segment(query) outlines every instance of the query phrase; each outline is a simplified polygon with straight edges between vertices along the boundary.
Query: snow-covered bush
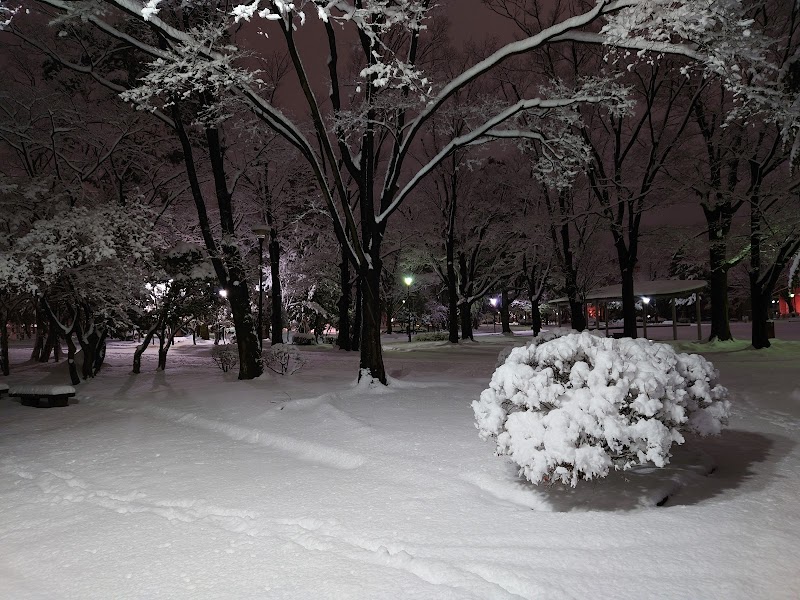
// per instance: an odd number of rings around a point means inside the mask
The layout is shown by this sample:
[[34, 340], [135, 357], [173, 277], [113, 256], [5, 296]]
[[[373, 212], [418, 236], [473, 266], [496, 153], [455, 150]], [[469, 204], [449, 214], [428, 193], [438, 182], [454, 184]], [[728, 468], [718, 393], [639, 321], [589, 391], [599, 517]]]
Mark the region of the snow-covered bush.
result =
[[440, 332], [428, 332], [424, 333], [416, 334], [413, 341], [423, 342], [440, 341], [449, 341], [449, 333], [445, 331]]
[[584, 332], [571, 334], [544, 342], [513, 349], [504, 363], [493, 374], [490, 385], [472, 405], [481, 439], [495, 438], [497, 455], [506, 455], [521, 468], [519, 473], [535, 484], [559, 482], [575, 486], [578, 480], [606, 476], [611, 468], [624, 469], [640, 464], [651, 463], [659, 467], [669, 463], [671, 444], [684, 442], [683, 433], [717, 434], [726, 422], [729, 411], [726, 389], [717, 383], [717, 373], [710, 362], [698, 355], [677, 354], [671, 346], [644, 340], [603, 338]]
[[316, 344], [316, 336], [312, 333], [307, 333], [293, 332], [291, 338], [291, 343], [297, 345], [312, 345]]
[[295, 373], [305, 365], [305, 361], [299, 352], [291, 346], [286, 344], [274, 344], [263, 349], [262, 356], [264, 365], [273, 371], [282, 375]]
[[224, 372], [227, 372], [236, 366], [238, 362], [238, 346], [235, 344], [221, 344], [213, 346], [212, 352], [212, 358], [217, 366]]

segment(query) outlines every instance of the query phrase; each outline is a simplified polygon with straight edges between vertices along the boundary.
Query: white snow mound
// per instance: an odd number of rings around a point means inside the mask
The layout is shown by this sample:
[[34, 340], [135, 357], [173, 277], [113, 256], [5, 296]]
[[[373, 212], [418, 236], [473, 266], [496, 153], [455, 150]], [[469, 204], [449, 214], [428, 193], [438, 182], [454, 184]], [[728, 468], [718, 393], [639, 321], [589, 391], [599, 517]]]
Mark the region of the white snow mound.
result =
[[671, 346], [645, 340], [602, 338], [585, 332], [571, 334], [513, 349], [504, 363], [494, 371], [489, 387], [472, 404], [481, 438], [496, 440], [496, 454], [507, 456], [520, 467], [520, 474], [533, 483], [563, 483], [575, 486], [578, 480], [607, 476], [610, 468], [625, 469], [648, 462], [660, 468], [669, 463], [671, 444], [684, 442], [683, 433], [718, 434], [727, 420], [730, 409], [727, 389], [717, 383], [718, 374], [711, 363], [700, 355], [676, 353]]

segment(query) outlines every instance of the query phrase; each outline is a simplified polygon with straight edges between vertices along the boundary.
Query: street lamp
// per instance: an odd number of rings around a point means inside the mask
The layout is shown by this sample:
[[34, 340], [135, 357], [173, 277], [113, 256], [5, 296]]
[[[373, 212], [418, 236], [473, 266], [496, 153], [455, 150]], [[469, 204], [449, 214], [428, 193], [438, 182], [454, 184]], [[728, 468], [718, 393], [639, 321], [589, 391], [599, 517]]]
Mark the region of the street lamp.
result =
[[498, 299], [496, 297], [492, 297], [491, 299], [490, 297], [490, 304], [492, 305], [493, 309], [492, 313], [493, 315], [493, 333], [496, 333], [496, 308], [498, 303]]
[[647, 339], [647, 307], [650, 302], [650, 297], [642, 297], [641, 299], [643, 303], [643, 337]]
[[[221, 323], [219, 323], [218, 326], [215, 342], [216, 345], [222, 337], [224, 342], [224, 325]], [[221, 288], [218, 293], [221, 298], [226, 299], [228, 295], [227, 289]]]
[[259, 295], [258, 318], [258, 328], [259, 350], [263, 351], [263, 246], [264, 240], [269, 230], [267, 226], [261, 225], [252, 228], [253, 233], [255, 234], [259, 242]]
[[405, 276], [403, 280], [407, 287], [407, 296], [406, 300], [407, 314], [407, 327], [408, 341], [411, 342], [411, 316], [410, 293], [410, 287], [413, 282], [413, 276]]

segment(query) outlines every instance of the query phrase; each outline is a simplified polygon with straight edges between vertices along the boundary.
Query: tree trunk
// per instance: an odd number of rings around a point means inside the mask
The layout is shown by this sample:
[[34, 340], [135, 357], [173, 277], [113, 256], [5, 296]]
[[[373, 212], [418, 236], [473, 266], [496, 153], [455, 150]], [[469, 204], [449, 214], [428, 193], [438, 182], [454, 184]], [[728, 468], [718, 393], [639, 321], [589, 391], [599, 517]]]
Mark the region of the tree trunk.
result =
[[[455, 267], [455, 230], [456, 198], [455, 194], [452, 195], [448, 215], [448, 225], [445, 243], [446, 255], [446, 268], [448, 303], [448, 338], [450, 343], [458, 343], [459, 339], [458, 302], [458, 282]], [[455, 182], [452, 189], [455, 193]]]
[[354, 318], [352, 328], [352, 339], [350, 348], [354, 351], [360, 351], [362, 338], [363, 318], [363, 277], [359, 275], [356, 281], [356, 288], [355, 307]]
[[158, 323], [151, 328], [150, 328], [140, 343], [135, 350], [133, 360], [133, 367], [132, 374], [139, 374], [141, 369], [141, 356], [150, 344], [156, 331], [161, 325]]
[[565, 291], [569, 302], [571, 317], [571, 328], [577, 331], [581, 332], [586, 329], [587, 324], [583, 309], [583, 303], [579, 300], [578, 295], [576, 279], [576, 273], [572, 270], [566, 270], [566, 280]]
[[768, 330], [769, 312], [771, 293], [767, 293], [767, 290], [762, 289], [757, 276], [750, 275], [752, 335], [752, 344], [754, 348], [759, 349], [769, 348], [771, 344], [769, 340]]
[[9, 338], [7, 329], [8, 313], [6, 310], [0, 310], [0, 371], [4, 376], [8, 376], [10, 373], [9, 350]]
[[107, 347], [106, 346], [106, 341], [108, 333], [108, 329], [104, 326], [99, 336], [97, 343], [97, 348], [94, 359], [93, 366], [93, 376], [97, 376], [102, 368], [106, 354]]
[[45, 342], [45, 332], [47, 328], [40, 299], [37, 297], [34, 303], [35, 316], [37, 325], [36, 330], [35, 341], [31, 356], [31, 361], [40, 361]]
[[461, 339], [467, 339], [474, 340], [474, 335], [472, 326], [471, 303], [463, 302], [459, 306], [460, 310], [459, 312], [460, 316], [461, 330]]
[[581, 332], [586, 329], [587, 322], [584, 313], [584, 308], [583, 303], [578, 300], [577, 298], [569, 297], [569, 302], [571, 318], [571, 327], [577, 331]]
[[157, 367], [157, 371], [166, 371], [166, 366], [167, 356], [169, 347], [169, 343], [165, 342], [166, 332], [163, 332], [159, 337], [158, 362]]
[[362, 329], [360, 349], [360, 369], [359, 380], [366, 371], [373, 380], [377, 380], [385, 385], [387, 381], [382, 355], [381, 340], [381, 321], [382, 313], [380, 297], [380, 283], [381, 265], [380, 256], [373, 254], [372, 259], [372, 266], [362, 277]]
[[270, 259], [270, 267], [272, 280], [271, 299], [271, 313], [270, 317], [271, 325], [271, 344], [283, 343], [282, 295], [280, 277], [280, 246], [277, 237], [277, 232], [274, 228], [270, 228], [270, 241], [268, 250]]
[[633, 269], [629, 268], [623, 268], [621, 272], [622, 278], [622, 304], [624, 325], [623, 326], [623, 333], [625, 337], [637, 338], [636, 301], [634, 291]]
[[507, 334], [511, 334], [512, 332], [510, 325], [510, 313], [508, 292], [507, 289], [503, 288], [501, 294], [501, 299], [500, 312], [502, 327], [502, 333]]
[[67, 355], [67, 360], [69, 373], [72, 385], [77, 385], [81, 383], [81, 380], [79, 376], [77, 366], [75, 361], [76, 355], [76, 347], [74, 342], [72, 339], [72, 332], [65, 334], [65, 340], [68, 348]]
[[728, 341], [733, 339], [730, 328], [728, 294], [728, 270], [726, 262], [727, 257], [725, 243], [713, 237], [714, 233], [709, 229], [710, 287], [711, 313], [711, 325], [710, 340]]
[[345, 249], [343, 245], [341, 249], [340, 272], [340, 281], [341, 293], [339, 301], [337, 305], [338, 309], [339, 319], [338, 332], [336, 344], [340, 349], [348, 351], [352, 348], [350, 337], [351, 333], [350, 314], [349, 316], [351, 292], [349, 261]]
[[459, 339], [459, 329], [458, 292], [456, 275], [452, 255], [451, 257], [452, 249], [448, 249], [447, 270], [448, 322], [448, 338], [450, 343], [458, 343]]
[[83, 355], [82, 375], [83, 379], [88, 379], [94, 377], [96, 373], [96, 366], [98, 362], [102, 362], [102, 358], [100, 358], [101, 350], [101, 344], [104, 338], [98, 332], [97, 328], [94, 324], [90, 324], [88, 333], [84, 334], [84, 332], [78, 327], [76, 331]]
[[531, 325], [533, 336], [537, 336], [541, 332], [542, 324], [539, 302], [539, 297], [534, 293], [530, 295], [531, 307], [531, 315], [532, 321]]
[[[238, 281], [240, 285], [231, 285], [228, 290], [228, 298], [236, 332], [240, 366], [238, 379], [247, 380], [255, 378], [261, 375], [263, 371], [259, 341], [257, 337], [250, 302], [250, 296], [244, 275], [238, 268], [231, 267], [229, 271], [231, 278], [234, 282]], [[237, 279], [240, 275], [241, 279]]]
[[39, 363], [45, 363], [49, 362], [51, 352], [55, 354], [54, 350], [58, 342], [58, 335], [57, 326], [50, 319], [50, 321], [45, 342], [39, 357]]

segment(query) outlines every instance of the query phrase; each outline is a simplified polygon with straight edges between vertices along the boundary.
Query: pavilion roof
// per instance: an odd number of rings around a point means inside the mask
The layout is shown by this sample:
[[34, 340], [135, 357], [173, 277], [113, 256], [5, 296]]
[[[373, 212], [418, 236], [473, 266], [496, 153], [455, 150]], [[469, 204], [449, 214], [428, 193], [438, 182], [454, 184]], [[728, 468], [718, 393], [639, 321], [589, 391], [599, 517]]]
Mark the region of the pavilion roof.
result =
[[[684, 297], [704, 289], [707, 285], [707, 281], [703, 280], [656, 280], [652, 281], [634, 281], [634, 295], [639, 297], [662, 298], [669, 298]], [[585, 294], [584, 299], [588, 301], [607, 300], [617, 300], [622, 298], [622, 288], [621, 283], [592, 290]], [[567, 296], [550, 301], [550, 303], [560, 304], [568, 302]]]

